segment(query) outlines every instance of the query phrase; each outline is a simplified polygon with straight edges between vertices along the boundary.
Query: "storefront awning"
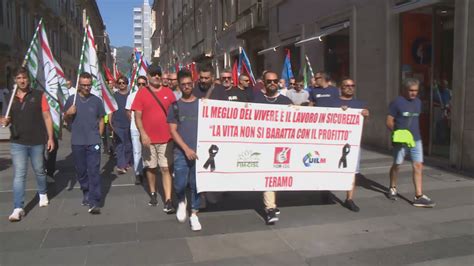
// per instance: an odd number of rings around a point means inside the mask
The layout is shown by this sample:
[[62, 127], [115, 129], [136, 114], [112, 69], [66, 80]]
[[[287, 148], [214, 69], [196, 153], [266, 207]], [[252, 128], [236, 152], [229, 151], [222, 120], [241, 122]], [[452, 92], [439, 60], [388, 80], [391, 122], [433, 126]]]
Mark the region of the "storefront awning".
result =
[[441, 0], [410, 0], [408, 1], [403, 1], [402, 0], [400, 4], [394, 4], [394, 6], [392, 9], [392, 13], [397, 14], [401, 13], [415, 9], [435, 4], [441, 2]]
[[323, 37], [339, 31], [343, 29], [348, 28], [350, 25], [350, 21], [345, 21], [323, 28], [321, 28], [321, 31], [311, 37], [307, 38], [295, 43], [296, 46], [300, 46], [304, 44], [305, 43], [312, 41], [319, 40], [321, 41], [322, 36]]
[[260, 51], [258, 51], [258, 55], [260, 55], [269, 52], [273, 52], [277, 50], [280, 47], [289, 45], [299, 41], [301, 39], [299, 36], [297, 37], [290, 38], [282, 42], [272, 46], [272, 47], [267, 48]]

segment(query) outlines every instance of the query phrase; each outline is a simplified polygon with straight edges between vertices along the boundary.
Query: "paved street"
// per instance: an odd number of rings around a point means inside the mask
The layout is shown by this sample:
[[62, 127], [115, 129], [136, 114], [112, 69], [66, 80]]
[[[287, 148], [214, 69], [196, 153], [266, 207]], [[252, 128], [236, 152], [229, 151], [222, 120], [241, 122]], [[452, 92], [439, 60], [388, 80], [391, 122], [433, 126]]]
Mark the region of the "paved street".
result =
[[388, 168], [391, 161], [388, 155], [365, 150], [362, 154], [362, 177], [357, 180], [356, 203], [362, 208], [359, 213], [351, 212], [340, 205], [345, 193], [336, 192], [328, 197], [324, 193], [316, 192], [280, 193], [278, 200], [281, 209], [280, 222], [273, 226], [265, 226], [261, 211], [261, 193], [228, 193], [218, 205], [211, 206], [199, 216], [204, 229], [197, 233], [191, 231], [188, 224], [179, 224], [173, 215], [167, 215], [162, 212], [162, 203], [157, 207], [147, 206], [148, 198], [142, 186], [134, 186], [131, 173], [118, 176], [113, 172], [114, 161], [104, 154], [102, 158], [102, 171], [105, 199], [101, 215], [91, 216], [81, 204], [82, 195], [77, 183], [73, 183], [74, 188], [69, 188], [70, 181], [74, 177], [73, 165], [67, 134], [59, 152], [57, 182], [49, 187], [50, 207], [39, 208], [35, 199], [35, 182], [30, 168], [27, 185], [28, 191], [26, 200], [28, 213], [24, 220], [18, 223], [9, 223], [7, 217], [12, 209], [12, 170], [8, 142], [0, 142], [0, 265], [186, 265], [190, 264], [205, 265], [433, 265], [474, 265], [474, 179], [426, 166], [424, 180], [425, 193], [438, 203], [434, 209], [413, 208], [409, 203], [413, 196], [410, 165], [405, 164], [402, 168], [398, 189], [404, 197], [396, 201], [389, 201], [384, 195], [388, 181]]

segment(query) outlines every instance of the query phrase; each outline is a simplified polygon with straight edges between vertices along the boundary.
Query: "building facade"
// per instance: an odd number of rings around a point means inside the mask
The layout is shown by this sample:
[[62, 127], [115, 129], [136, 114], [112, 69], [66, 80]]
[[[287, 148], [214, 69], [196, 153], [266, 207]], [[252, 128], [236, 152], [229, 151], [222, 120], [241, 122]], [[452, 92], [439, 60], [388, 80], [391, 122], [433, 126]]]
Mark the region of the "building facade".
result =
[[153, 50], [158, 52], [160, 64], [172, 70], [177, 62], [212, 62], [217, 69], [231, 66], [240, 46], [244, 48], [249, 56], [255, 76], [260, 75], [264, 69], [272, 69], [278, 73], [282, 70], [285, 51], [290, 50], [293, 70], [296, 75], [300, 73], [306, 55], [311, 62], [314, 70], [324, 70], [330, 73], [336, 83], [346, 76], [352, 77], [357, 83], [357, 98], [367, 101], [371, 114], [364, 129], [363, 143], [370, 146], [385, 149], [390, 149], [390, 135], [385, 126], [388, 104], [399, 94], [401, 81], [408, 76], [421, 80], [420, 98], [424, 104], [420, 120], [425, 154], [458, 169], [474, 172], [474, 149], [467, 148], [474, 145], [474, 104], [467, 100], [474, 92], [474, 51], [468, 47], [474, 47], [474, 2], [469, 0], [277, 0], [218, 0], [203, 1], [183, 0], [155, 0], [153, 5], [156, 15], [156, 28], [153, 40]]
[[151, 39], [153, 31], [155, 24], [153, 23], [151, 7], [150, 6], [148, 0], [144, 0], [143, 6], [139, 7], [135, 7], [133, 10], [133, 23], [134, 41], [133, 45], [135, 49], [143, 52], [146, 59], [149, 60], [152, 58], [152, 54]]
[[95, 1], [89, 0], [0, 0], [0, 42], [0, 87], [4, 87], [11, 88], [13, 81], [12, 73], [13, 69], [21, 64], [23, 60], [40, 18], [42, 18], [47, 31], [48, 37], [53, 54], [62, 67], [67, 78], [74, 80], [77, 74], [81, 49], [83, 35], [84, 15], [88, 15], [91, 20], [91, 25], [96, 36], [96, 41], [101, 62], [107, 63], [109, 41], [105, 31], [105, 26], [102, 20], [99, 10]]

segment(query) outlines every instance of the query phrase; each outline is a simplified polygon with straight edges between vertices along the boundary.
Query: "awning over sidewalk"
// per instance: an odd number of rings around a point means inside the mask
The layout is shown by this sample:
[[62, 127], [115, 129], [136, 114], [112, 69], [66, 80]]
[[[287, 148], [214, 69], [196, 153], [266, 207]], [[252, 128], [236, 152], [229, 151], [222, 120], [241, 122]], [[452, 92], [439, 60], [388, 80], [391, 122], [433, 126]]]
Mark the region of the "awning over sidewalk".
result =
[[410, 0], [408, 1], [400, 1], [403, 3], [397, 4], [395, 3], [393, 8], [392, 9], [392, 13], [397, 14], [415, 9], [435, 4], [441, 2], [441, 0]]
[[324, 28], [321, 28], [321, 31], [311, 37], [302, 40], [295, 43], [296, 46], [300, 46], [305, 43], [312, 41], [319, 40], [321, 41], [322, 36], [323, 37], [339, 31], [343, 29], [348, 28], [350, 25], [350, 21], [346, 20], [348, 21], [341, 22]]
[[269, 52], [275, 51], [280, 47], [295, 43], [296, 42], [297, 42], [301, 39], [298, 35], [298, 37], [293, 37], [288, 39], [273, 46], [262, 50], [260, 51], [258, 51], [258, 55], [260, 55]]

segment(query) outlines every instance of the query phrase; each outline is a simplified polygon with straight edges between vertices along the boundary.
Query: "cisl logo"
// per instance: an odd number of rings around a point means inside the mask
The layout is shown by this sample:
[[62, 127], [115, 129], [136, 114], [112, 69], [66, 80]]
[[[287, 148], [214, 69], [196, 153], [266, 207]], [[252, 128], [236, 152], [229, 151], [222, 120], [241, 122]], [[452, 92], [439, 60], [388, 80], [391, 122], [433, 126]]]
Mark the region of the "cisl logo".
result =
[[306, 154], [303, 158], [303, 165], [304, 163], [305, 167], [309, 167], [313, 165], [320, 164], [325, 164], [326, 162], [326, 158], [322, 158], [317, 150]]
[[274, 167], [277, 168], [288, 168], [289, 166], [291, 154], [291, 148], [285, 147], [277, 147], [275, 148], [274, 157]]

